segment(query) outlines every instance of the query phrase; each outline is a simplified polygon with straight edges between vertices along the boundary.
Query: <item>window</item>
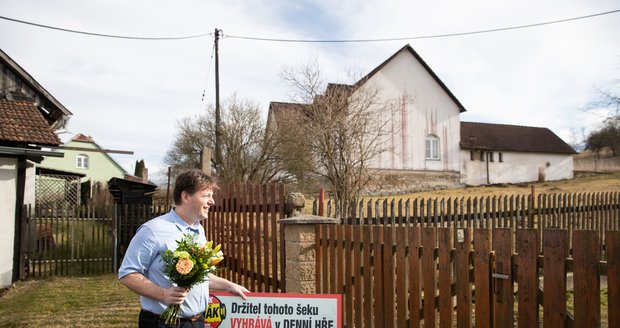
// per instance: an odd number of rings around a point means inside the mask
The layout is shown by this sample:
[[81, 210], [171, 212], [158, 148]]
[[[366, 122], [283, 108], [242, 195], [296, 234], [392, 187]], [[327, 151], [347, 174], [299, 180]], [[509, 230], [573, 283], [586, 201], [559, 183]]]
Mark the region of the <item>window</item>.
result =
[[474, 151], [470, 151], [470, 160], [472, 161], [476, 160], [475, 159]]
[[433, 135], [429, 135], [426, 139], [426, 159], [437, 160], [439, 160], [439, 138]]
[[480, 161], [485, 161], [484, 154], [485, 154], [484, 151], [480, 151]]
[[488, 153], [489, 159], [490, 162], [494, 162], [494, 153], [492, 152], [490, 152]]
[[89, 167], [89, 158], [87, 155], [81, 154], [76, 157], [76, 167], [82, 169], [88, 169]]
[[503, 162], [503, 154], [504, 153], [500, 152], [498, 154], [498, 160], [499, 162]]

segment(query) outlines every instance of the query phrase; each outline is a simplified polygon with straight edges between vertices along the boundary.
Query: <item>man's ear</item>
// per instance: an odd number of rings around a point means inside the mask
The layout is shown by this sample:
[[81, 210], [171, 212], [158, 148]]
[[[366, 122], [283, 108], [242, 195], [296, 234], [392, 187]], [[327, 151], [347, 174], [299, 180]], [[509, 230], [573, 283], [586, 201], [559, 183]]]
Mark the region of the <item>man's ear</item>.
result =
[[187, 199], [191, 196], [188, 192], [184, 191], [182, 191], [181, 194], [181, 202], [182, 204], [187, 202]]

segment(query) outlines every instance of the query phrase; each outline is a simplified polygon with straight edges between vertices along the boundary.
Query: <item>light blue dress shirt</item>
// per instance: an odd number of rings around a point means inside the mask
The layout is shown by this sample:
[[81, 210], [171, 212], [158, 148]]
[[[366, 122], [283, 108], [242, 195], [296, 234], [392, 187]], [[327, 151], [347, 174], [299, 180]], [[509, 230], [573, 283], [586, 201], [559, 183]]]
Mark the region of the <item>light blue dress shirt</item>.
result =
[[[207, 243], [203, 227], [199, 223], [191, 227], [173, 211], [150, 220], [140, 226], [129, 244], [118, 273], [118, 279], [132, 273], [140, 273], [156, 284], [164, 288], [173, 286], [163, 271], [162, 253], [169, 249], [174, 251], [177, 247], [177, 240], [180, 240], [185, 233], [193, 233], [198, 235], [196, 241], [201, 244]], [[190, 317], [205, 311], [208, 301], [209, 291], [208, 280], [200, 284], [193, 286], [181, 306], [181, 317]], [[160, 315], [168, 305], [151, 298], [140, 296], [141, 305], [143, 309]]]

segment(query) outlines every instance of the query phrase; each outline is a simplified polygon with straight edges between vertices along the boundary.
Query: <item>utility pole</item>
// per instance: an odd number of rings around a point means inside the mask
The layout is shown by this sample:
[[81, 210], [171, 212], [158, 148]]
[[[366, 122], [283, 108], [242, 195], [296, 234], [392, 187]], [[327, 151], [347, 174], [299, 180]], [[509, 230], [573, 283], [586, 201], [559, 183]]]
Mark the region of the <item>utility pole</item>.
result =
[[166, 208], [170, 205], [169, 198], [170, 200], [170, 186], [171, 172], [171, 168], [169, 165], [167, 175], [167, 185], [166, 200], [165, 204]]
[[217, 171], [220, 167], [221, 159], [222, 159], [221, 148], [221, 137], [222, 133], [221, 128], [221, 114], [220, 110], [219, 89], [219, 57], [218, 44], [220, 33], [223, 32], [219, 29], [215, 28], [214, 40], [215, 58], [215, 167]]

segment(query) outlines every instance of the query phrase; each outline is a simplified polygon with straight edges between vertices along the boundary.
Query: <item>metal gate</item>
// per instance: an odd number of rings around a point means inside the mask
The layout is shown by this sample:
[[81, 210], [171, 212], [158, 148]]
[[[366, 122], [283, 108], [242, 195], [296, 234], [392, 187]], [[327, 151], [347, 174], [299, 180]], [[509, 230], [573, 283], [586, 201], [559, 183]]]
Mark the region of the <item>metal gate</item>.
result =
[[39, 207], [25, 206], [22, 226], [26, 229], [22, 233], [23, 263], [26, 276], [35, 277], [59, 275], [88, 275], [115, 272], [116, 267], [115, 247], [117, 243], [116, 232], [116, 216], [111, 206], [109, 211], [95, 214], [90, 208], [83, 206], [58, 206], [47, 205]]

